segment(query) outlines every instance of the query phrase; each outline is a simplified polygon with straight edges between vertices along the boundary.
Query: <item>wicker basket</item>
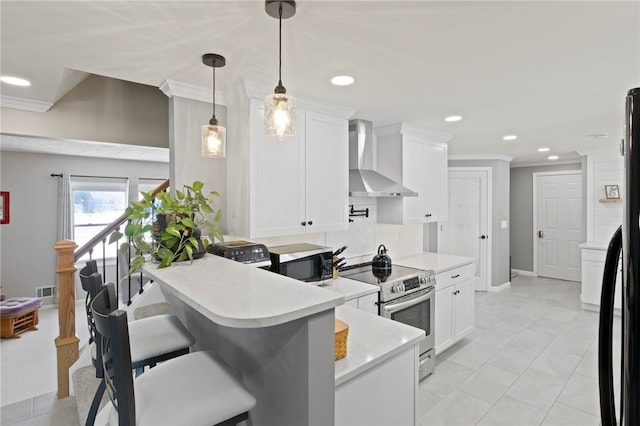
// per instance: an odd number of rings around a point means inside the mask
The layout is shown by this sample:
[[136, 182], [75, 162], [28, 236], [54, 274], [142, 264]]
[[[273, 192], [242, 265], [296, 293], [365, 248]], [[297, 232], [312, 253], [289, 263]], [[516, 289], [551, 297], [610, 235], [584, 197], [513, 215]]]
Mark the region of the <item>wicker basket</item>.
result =
[[335, 360], [341, 359], [345, 357], [347, 353], [347, 339], [349, 328], [348, 324], [340, 320], [335, 319]]

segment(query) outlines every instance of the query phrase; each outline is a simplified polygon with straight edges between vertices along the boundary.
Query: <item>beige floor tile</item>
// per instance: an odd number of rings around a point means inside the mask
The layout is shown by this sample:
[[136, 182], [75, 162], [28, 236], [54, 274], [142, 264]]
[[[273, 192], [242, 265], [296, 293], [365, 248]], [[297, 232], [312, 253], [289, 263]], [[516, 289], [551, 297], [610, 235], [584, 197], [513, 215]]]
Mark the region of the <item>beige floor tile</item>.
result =
[[490, 404], [475, 397], [458, 390], [455, 390], [442, 400], [432, 409], [427, 412], [420, 420], [420, 425], [429, 426], [445, 426], [450, 425], [454, 426], [467, 425], [474, 425], [480, 420], [491, 407]]
[[555, 337], [554, 335], [534, 330], [527, 328], [521, 332], [513, 339], [509, 343], [514, 346], [539, 353], [543, 351], [546, 347]]
[[508, 396], [503, 396], [481, 420], [478, 424], [485, 426], [528, 426], [539, 425], [547, 414], [546, 411], [532, 406]]
[[567, 380], [573, 373], [581, 359], [581, 357], [577, 355], [551, 349], [546, 349], [533, 361], [529, 368], [538, 371], [559, 377]]
[[596, 379], [576, 373], [571, 376], [567, 382], [558, 399], [559, 402], [590, 414], [594, 416], [600, 416], [599, 397], [598, 383]]
[[565, 385], [565, 380], [561, 378], [544, 373], [528, 369], [520, 377], [506, 393], [509, 396], [536, 407], [545, 410], [550, 409]]
[[498, 349], [481, 343], [471, 342], [458, 352], [448, 358], [448, 360], [472, 369], [476, 369], [479, 367], [492, 357], [498, 350]]
[[524, 349], [508, 344], [499, 351], [491, 358], [487, 362], [488, 365], [492, 365], [515, 374], [519, 375], [526, 370], [533, 361], [539, 354], [535, 351]]
[[559, 402], [556, 402], [549, 412], [542, 424], [544, 426], [596, 426], [600, 424], [600, 418], [571, 407]]
[[456, 388], [491, 404], [495, 404], [507, 390], [517, 379], [518, 375], [490, 365], [485, 364], [479, 368]]

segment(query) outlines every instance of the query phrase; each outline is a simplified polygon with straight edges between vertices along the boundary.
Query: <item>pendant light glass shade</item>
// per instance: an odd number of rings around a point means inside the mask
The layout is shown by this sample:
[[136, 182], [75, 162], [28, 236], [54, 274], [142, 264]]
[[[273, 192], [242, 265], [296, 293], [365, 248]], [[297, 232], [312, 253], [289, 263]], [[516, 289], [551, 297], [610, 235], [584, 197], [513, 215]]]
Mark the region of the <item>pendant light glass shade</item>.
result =
[[295, 97], [284, 94], [275, 93], [265, 97], [265, 133], [267, 137], [274, 137], [282, 140], [287, 137], [295, 135], [297, 130], [297, 121], [295, 107]]
[[225, 158], [226, 154], [226, 127], [219, 125], [202, 125], [201, 148], [201, 154], [203, 157], [218, 158]]
[[282, 140], [291, 136], [295, 136], [297, 129], [297, 120], [295, 108], [295, 97], [286, 94], [286, 90], [282, 83], [281, 77], [282, 63], [282, 19], [286, 19], [291, 17], [295, 14], [296, 4], [294, 0], [266, 0], [265, 7], [267, 14], [279, 20], [279, 77], [278, 84], [275, 89], [274, 93], [265, 97], [265, 136]]
[[213, 115], [207, 125], [202, 126], [201, 141], [201, 156], [211, 158], [225, 158], [226, 154], [226, 128], [219, 124], [215, 116], [215, 68], [224, 66], [226, 63], [225, 57], [215, 54], [205, 54], [202, 58], [204, 64], [213, 68]]

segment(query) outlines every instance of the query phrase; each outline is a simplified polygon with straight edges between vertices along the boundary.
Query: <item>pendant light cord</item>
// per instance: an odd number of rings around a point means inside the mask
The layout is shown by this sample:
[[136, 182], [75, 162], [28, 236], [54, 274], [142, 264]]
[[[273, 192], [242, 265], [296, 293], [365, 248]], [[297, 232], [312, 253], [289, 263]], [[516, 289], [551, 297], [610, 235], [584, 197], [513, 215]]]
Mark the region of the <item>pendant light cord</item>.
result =
[[213, 74], [213, 119], [215, 119], [215, 66], [213, 66], [213, 71], [212, 76]]
[[281, 75], [281, 66], [282, 60], [281, 62], [282, 52], [282, 21], [282, 3], [280, 3], [279, 8], [279, 83], [278, 81], [279, 86], [282, 86]]

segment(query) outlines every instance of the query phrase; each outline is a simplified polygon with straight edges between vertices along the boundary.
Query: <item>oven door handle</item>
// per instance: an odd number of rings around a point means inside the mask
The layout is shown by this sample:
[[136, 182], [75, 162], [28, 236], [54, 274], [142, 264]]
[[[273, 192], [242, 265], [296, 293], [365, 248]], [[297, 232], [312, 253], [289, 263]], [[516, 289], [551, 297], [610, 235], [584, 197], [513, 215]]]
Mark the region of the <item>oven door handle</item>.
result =
[[433, 296], [434, 290], [435, 289], [431, 289], [431, 290], [427, 292], [422, 296], [405, 301], [391, 304], [387, 305], [382, 305], [385, 312], [391, 313], [395, 311], [403, 309], [406, 307], [414, 305], [420, 303], [429, 299]]

